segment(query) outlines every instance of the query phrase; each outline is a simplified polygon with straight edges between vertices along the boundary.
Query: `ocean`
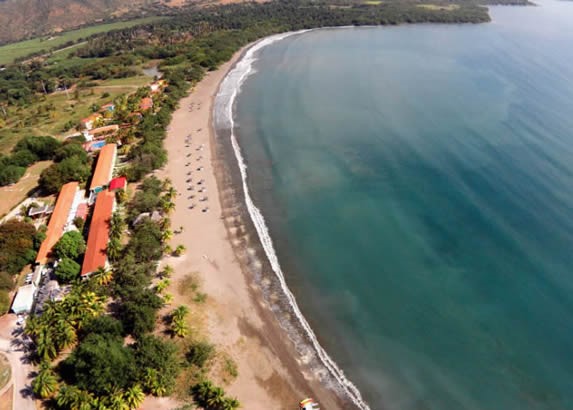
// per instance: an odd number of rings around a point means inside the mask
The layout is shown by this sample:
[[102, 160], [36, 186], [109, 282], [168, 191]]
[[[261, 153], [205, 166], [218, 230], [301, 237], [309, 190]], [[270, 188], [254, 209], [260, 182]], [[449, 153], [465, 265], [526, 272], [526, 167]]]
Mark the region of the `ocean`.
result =
[[526, 409], [573, 409], [573, 46], [573, 2], [543, 0], [538, 7], [491, 7], [492, 23], [479, 25], [436, 25], [327, 29], [275, 36], [255, 45], [226, 79], [216, 100], [215, 126], [233, 130], [232, 145], [241, 167], [247, 204], [286, 304], [293, 306], [289, 331], [303, 333], [306, 346], [299, 346], [304, 357], [327, 383], [352, 399], [360, 408], [399, 410]]

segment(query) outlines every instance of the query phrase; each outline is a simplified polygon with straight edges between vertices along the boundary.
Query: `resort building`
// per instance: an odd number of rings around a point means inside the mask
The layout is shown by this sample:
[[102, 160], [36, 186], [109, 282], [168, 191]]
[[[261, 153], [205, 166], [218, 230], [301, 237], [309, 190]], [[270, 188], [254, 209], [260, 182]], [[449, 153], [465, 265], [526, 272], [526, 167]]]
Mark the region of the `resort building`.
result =
[[82, 128], [89, 130], [90, 130], [96, 126], [97, 121], [103, 118], [101, 114], [97, 113], [94, 113], [89, 116], [81, 120], [80, 121]]
[[90, 129], [85, 129], [82, 133], [86, 141], [99, 140], [103, 139], [107, 137], [115, 135], [119, 129], [119, 127], [116, 123], [111, 125]]
[[36, 264], [44, 265], [46, 264], [53, 247], [61, 237], [65, 231], [79, 188], [79, 182], [71, 182], [64, 185], [61, 189], [59, 194], [52, 214], [49, 221], [46, 233], [46, 238], [42, 243], [38, 252], [36, 260]]
[[159, 80], [154, 82], [150, 85], [151, 93], [158, 93], [162, 91], [167, 85], [167, 82], [164, 80]]
[[113, 170], [115, 165], [117, 150], [116, 144], [106, 144], [101, 150], [98, 156], [95, 170], [90, 185], [90, 203], [93, 203], [93, 201], [98, 192], [102, 191], [109, 183], [113, 176]]
[[99, 111], [100, 112], [104, 113], [107, 112], [113, 112], [115, 109], [115, 104], [113, 103], [109, 103], [102, 105]]
[[31, 313], [36, 293], [36, 285], [32, 284], [20, 286], [12, 304], [11, 310], [16, 314]]
[[97, 196], [89, 230], [87, 245], [81, 272], [81, 276], [84, 277], [96, 271], [100, 267], [104, 268], [108, 267], [107, 252], [107, 246], [109, 239], [110, 222], [115, 204], [115, 196], [113, 192], [108, 191], [104, 191]]

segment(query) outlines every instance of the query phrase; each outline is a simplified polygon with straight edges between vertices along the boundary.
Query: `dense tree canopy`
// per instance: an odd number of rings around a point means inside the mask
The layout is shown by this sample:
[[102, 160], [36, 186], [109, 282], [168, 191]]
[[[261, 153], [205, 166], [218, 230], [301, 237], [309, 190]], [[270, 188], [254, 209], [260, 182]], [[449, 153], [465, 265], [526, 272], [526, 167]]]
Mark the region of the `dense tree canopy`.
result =
[[35, 227], [31, 224], [15, 220], [11, 220], [0, 225], [0, 271], [8, 272], [13, 275], [19, 273], [25, 265], [34, 261], [36, 255], [35, 244], [35, 237], [37, 234]]
[[82, 235], [79, 231], [73, 230], [68, 232], [64, 233], [60, 239], [53, 248], [54, 256], [58, 258], [63, 258], [76, 259], [85, 252], [86, 247], [86, 243]]

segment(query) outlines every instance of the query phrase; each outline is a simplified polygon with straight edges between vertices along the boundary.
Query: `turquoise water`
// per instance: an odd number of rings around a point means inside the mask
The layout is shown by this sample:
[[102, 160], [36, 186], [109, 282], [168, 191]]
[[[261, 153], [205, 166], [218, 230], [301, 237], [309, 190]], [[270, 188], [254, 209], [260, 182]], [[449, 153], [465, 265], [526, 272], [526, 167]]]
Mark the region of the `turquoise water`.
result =
[[413, 26], [315, 31], [287, 38], [260, 50], [256, 73], [245, 82], [236, 103], [237, 136], [246, 160], [253, 199], [265, 217], [290, 288], [321, 343], [374, 409], [504, 409], [573, 409], [573, 3], [544, 1], [536, 8], [492, 8], [493, 24], [473, 26]]

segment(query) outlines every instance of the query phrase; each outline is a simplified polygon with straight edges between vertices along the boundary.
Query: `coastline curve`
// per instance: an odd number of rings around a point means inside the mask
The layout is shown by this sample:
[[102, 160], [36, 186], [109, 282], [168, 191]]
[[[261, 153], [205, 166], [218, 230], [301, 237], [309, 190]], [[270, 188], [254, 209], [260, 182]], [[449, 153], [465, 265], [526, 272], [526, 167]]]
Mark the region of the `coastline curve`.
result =
[[369, 406], [363, 398], [357, 387], [345, 376], [343, 371], [328, 354], [320, 344], [312, 328], [300, 310], [294, 296], [288, 287], [275, 250], [271, 236], [262, 213], [252, 199], [247, 182], [247, 166], [235, 133], [235, 125], [233, 115], [233, 110], [236, 98], [239, 94], [246, 79], [255, 72], [254, 65], [257, 59], [256, 53], [266, 46], [291, 36], [301, 34], [312, 30], [302, 30], [300, 31], [283, 33], [274, 35], [261, 39], [248, 48], [240, 59], [225, 77], [221, 83], [214, 99], [213, 116], [213, 124], [215, 131], [224, 129], [229, 131], [232, 150], [239, 168], [243, 194], [248, 213], [254, 226], [267, 259], [279, 283], [281, 291], [290, 309], [295, 315], [297, 324], [304, 332], [304, 338], [309, 341], [312, 352], [327, 371], [334, 384], [334, 388], [348, 399], [361, 410], [370, 410]]

